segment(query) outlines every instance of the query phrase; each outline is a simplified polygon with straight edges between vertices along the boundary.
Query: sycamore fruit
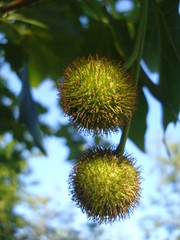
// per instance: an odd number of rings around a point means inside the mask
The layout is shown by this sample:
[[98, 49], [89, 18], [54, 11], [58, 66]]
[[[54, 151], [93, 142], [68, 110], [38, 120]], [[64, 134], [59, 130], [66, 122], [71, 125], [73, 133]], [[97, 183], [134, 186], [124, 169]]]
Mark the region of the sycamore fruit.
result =
[[59, 83], [59, 87], [60, 103], [66, 115], [68, 115], [76, 128], [81, 131], [83, 130], [94, 135], [100, 135], [118, 131], [121, 128], [130, 120], [136, 107], [136, 99], [137, 95], [135, 87], [130, 76], [122, 65], [108, 60], [106, 58], [102, 58], [89, 56], [87, 59], [83, 58], [78, 59], [65, 69], [62, 79]]
[[110, 223], [116, 220], [122, 220], [128, 217], [131, 212], [139, 205], [140, 194], [141, 190], [140, 184], [141, 180], [139, 168], [135, 167], [135, 163], [133, 158], [127, 155], [121, 156], [117, 155], [115, 150], [109, 148], [105, 148], [101, 146], [98, 146], [93, 148], [86, 150], [79, 160], [75, 163], [74, 167], [69, 176], [69, 188], [72, 196], [72, 200], [76, 202], [77, 206], [81, 208], [81, 210], [87, 214], [88, 218], [99, 223]]

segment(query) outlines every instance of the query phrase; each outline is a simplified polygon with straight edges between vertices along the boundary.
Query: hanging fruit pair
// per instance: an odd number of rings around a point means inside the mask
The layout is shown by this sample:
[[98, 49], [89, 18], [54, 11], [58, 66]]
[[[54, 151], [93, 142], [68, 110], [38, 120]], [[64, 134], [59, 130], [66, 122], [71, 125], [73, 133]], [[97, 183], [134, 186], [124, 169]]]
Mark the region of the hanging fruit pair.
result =
[[[60, 103], [66, 115], [68, 115], [78, 130], [87, 132], [94, 135], [98, 135], [107, 134], [111, 132], [117, 132], [119, 128], [123, 128], [130, 120], [136, 107], [137, 91], [130, 76], [122, 65], [103, 58], [89, 56], [87, 59], [83, 58], [77, 60], [70, 66], [65, 69], [63, 77], [59, 83]], [[139, 169], [135, 167], [133, 158], [127, 155], [121, 156], [117, 152], [111, 148], [105, 148], [101, 146], [86, 150], [76, 163], [69, 177], [69, 185], [72, 198], [81, 209], [86, 212], [88, 217], [100, 223], [104, 223], [112, 222], [118, 219], [120, 220], [129, 216], [129, 215], [139, 203], [140, 193], [140, 174]]]

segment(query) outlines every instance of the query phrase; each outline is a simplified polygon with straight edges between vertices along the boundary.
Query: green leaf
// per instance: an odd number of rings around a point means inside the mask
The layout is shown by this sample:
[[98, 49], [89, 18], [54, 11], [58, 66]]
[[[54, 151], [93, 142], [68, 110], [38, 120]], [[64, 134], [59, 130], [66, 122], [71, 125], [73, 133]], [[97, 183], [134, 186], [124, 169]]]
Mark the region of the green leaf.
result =
[[144, 144], [144, 138], [147, 126], [146, 123], [146, 118], [148, 110], [148, 107], [146, 99], [142, 90], [139, 90], [138, 97], [138, 101], [137, 110], [134, 114], [132, 120], [129, 135], [130, 139], [143, 151], [145, 151]]
[[22, 37], [15, 26], [12, 23], [6, 22], [1, 21], [3, 22], [0, 24], [0, 28], [1, 34], [2, 32], [5, 36], [6, 40], [8, 40], [8, 42], [10, 42], [14, 44], [19, 44], [21, 42], [22, 38]]
[[32, 18], [32, 19], [26, 17], [19, 13], [14, 13], [15, 12], [11, 13], [11, 14], [7, 16], [7, 20], [12, 21], [21, 21], [21, 22], [30, 24], [35, 26], [38, 27], [47, 29], [47, 26], [43, 23]]
[[2, 46], [3, 52], [3, 54], [7, 62], [9, 62], [11, 66], [11, 69], [15, 71], [16, 72], [18, 72], [24, 62], [24, 61], [26, 57], [25, 58], [25, 53], [23, 51], [22, 46], [14, 44], [14, 43], [9, 42], [9, 43], [5, 45], [1, 45], [0, 44], [0, 48]]
[[29, 37], [28, 41], [29, 49], [28, 47], [29, 55], [29, 63], [28, 68], [31, 85], [36, 87], [45, 77], [50, 77], [56, 80], [60, 77], [63, 69], [74, 60], [74, 58], [78, 56], [79, 49], [81, 46], [81, 37], [73, 35], [66, 35], [63, 33], [59, 33], [61, 37], [57, 38], [53, 36], [48, 39], [44, 39], [43, 35], [39, 37], [37, 36], [33, 36]]
[[[54, 74], [54, 71], [57, 71], [57, 68], [58, 58], [51, 50], [48, 46], [45, 41], [43, 42], [34, 37], [30, 37], [28, 40], [29, 44], [29, 62], [28, 67], [30, 82], [32, 86], [37, 87], [39, 84], [44, 78]], [[55, 77], [59, 74], [56, 72]], [[54, 42], [50, 43], [48, 44], [54, 44], [52, 43]]]
[[146, 37], [144, 47], [143, 57], [149, 69], [153, 72], [159, 71], [159, 65], [160, 53], [158, 43], [159, 45], [159, 38], [160, 36], [158, 35], [160, 27], [157, 23], [157, 15], [154, 13], [156, 13], [154, 10], [154, 3], [153, 5], [151, 1], [149, 4], [148, 19], [147, 24]]
[[[180, 70], [180, 16], [178, 12], [179, 1], [173, 1], [166, 1], [161, 4], [161, 8], [160, 12], [161, 16], [161, 21], [163, 26], [161, 29], [161, 35], [162, 37], [160, 45], [161, 52], [162, 52], [160, 68], [160, 84], [165, 94], [167, 99], [170, 106], [170, 113], [165, 110], [163, 116], [164, 128], [166, 128], [168, 123], [172, 121], [177, 121], [177, 118], [175, 118], [175, 114], [177, 116], [180, 110]], [[171, 112], [171, 118], [170, 116]]]
[[[49, 30], [49, 33], [54, 34], [58, 33], [59, 32], [63, 32], [66, 34], [77, 34], [79, 31], [77, 27], [77, 22], [79, 25], [78, 17], [77, 13], [72, 10], [74, 10], [71, 5], [69, 5], [66, 3], [59, 5], [56, 8], [56, 3], [52, 3], [54, 4], [49, 6], [46, 2], [42, 5], [42, 4], [33, 8], [20, 9], [17, 16], [17, 20], [21, 20], [23, 22], [28, 22], [32, 25], [40, 27], [36, 29], [40, 30], [40, 28], [41, 28], [45, 30]], [[20, 19], [19, 15], [23, 17]]]

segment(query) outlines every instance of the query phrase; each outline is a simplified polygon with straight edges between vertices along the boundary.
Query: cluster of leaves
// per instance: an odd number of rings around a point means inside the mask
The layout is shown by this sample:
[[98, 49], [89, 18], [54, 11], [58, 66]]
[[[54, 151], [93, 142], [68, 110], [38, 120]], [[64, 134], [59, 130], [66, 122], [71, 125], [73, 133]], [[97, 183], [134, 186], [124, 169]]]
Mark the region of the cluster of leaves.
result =
[[[20, 193], [19, 191], [21, 187], [20, 175], [24, 170], [26, 165], [25, 161], [18, 150], [18, 146], [17, 142], [13, 140], [9, 142], [4, 146], [0, 147], [0, 174], [1, 172], [0, 179], [0, 239], [12, 239], [12, 237], [16, 233], [17, 229], [23, 227], [25, 223], [23, 218], [14, 212], [14, 208], [20, 201]], [[0, 142], [2, 143], [2, 138]]]

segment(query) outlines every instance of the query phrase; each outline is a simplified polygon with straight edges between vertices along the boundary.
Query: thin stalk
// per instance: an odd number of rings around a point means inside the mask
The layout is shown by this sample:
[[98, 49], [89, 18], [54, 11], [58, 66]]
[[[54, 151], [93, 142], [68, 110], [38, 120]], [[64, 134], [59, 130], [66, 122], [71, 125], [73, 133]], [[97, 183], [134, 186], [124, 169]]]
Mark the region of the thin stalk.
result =
[[119, 145], [118, 145], [116, 150], [117, 154], [121, 156], [123, 155], [126, 142], [129, 132], [130, 128], [130, 121], [129, 124], [126, 124], [123, 129]]
[[[148, 0], [141, 0], [141, 13], [139, 23], [137, 38], [134, 51], [132, 52], [136, 53], [136, 59], [134, 63], [134, 76], [135, 82], [134, 80], [135, 86], [137, 86], [139, 78], [140, 68], [140, 62], [142, 57], [144, 45], [146, 29], [147, 22], [148, 8]], [[128, 137], [131, 123], [131, 119], [124, 127], [122, 133], [119, 145], [118, 145], [116, 150], [118, 154], [123, 155], [126, 142], [127, 138]]]

